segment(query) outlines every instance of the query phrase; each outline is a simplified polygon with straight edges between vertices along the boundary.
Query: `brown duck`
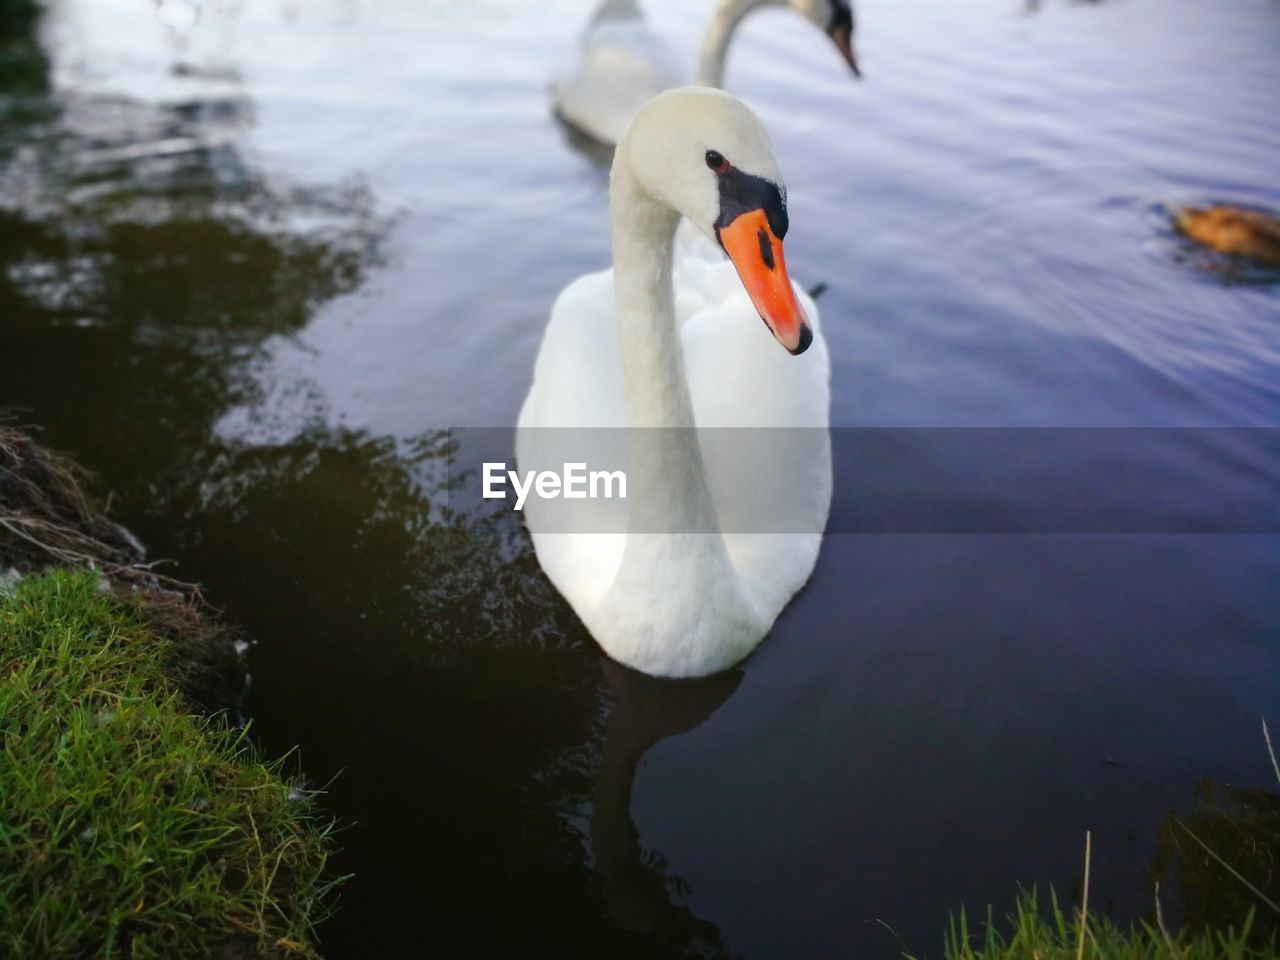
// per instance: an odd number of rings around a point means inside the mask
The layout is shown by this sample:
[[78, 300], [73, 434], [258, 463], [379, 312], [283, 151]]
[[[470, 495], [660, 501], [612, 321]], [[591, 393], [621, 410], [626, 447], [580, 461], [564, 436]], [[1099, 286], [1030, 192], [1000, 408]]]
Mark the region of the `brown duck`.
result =
[[1280, 266], [1280, 218], [1254, 210], [1216, 205], [1199, 208], [1182, 208], [1174, 214], [1175, 225], [1179, 231], [1191, 238], [1225, 253], [1253, 258]]

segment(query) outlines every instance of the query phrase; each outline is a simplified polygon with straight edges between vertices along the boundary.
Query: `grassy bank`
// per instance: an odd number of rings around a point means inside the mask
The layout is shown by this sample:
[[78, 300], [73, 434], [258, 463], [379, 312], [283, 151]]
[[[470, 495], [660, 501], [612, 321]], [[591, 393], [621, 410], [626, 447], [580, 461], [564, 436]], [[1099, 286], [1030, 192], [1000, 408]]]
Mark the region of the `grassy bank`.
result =
[[980, 925], [972, 925], [963, 913], [954, 919], [945, 939], [945, 960], [1278, 960], [1274, 943], [1257, 944], [1251, 933], [1254, 920], [1249, 916], [1240, 927], [1194, 934], [1172, 934], [1158, 921], [1155, 926], [1141, 925], [1123, 929], [1103, 918], [1091, 915], [1083, 925], [1078, 914], [1068, 915], [1052, 895], [1046, 909], [1033, 892], [1020, 896], [1014, 913], [1002, 922], [990, 916]]
[[125, 529], [111, 520], [103, 506], [90, 494], [91, 480], [74, 462], [39, 444], [26, 432], [6, 423], [0, 410], [0, 576], [35, 573], [51, 567], [98, 570], [117, 595], [137, 599], [152, 630], [171, 643], [166, 668], [190, 700], [210, 713], [234, 708], [243, 686], [244, 665], [236, 647], [237, 637], [203, 601], [195, 587], [160, 574], [146, 559], [142, 545]]
[[324, 910], [329, 835], [310, 798], [282, 778], [279, 765], [263, 763], [242, 735], [193, 713], [166, 668], [173, 645], [146, 625], [134, 602], [117, 600], [93, 571], [53, 570], [21, 580], [0, 602], [0, 953], [7, 957], [87, 957], [186, 958], [314, 955], [312, 929]]
[[[1162, 830], [1155, 863], [1152, 914], [1148, 922], [1122, 928], [1088, 909], [1091, 844], [1086, 838], [1083, 904], [1079, 911], [1066, 911], [1051, 890], [1047, 904], [1032, 891], [1021, 894], [1011, 915], [1000, 921], [989, 913], [982, 923], [972, 924], [963, 912], [953, 918], [944, 940], [944, 960], [1280, 960], [1280, 794], [1270, 790], [1231, 788], [1216, 791], [1206, 782], [1195, 807], [1186, 818], [1170, 813]], [[1165, 919], [1158, 880], [1173, 862], [1180, 864], [1174, 878], [1181, 928], [1172, 933]], [[1280, 782], [1280, 768], [1264, 721], [1262, 729], [1272, 768]]]

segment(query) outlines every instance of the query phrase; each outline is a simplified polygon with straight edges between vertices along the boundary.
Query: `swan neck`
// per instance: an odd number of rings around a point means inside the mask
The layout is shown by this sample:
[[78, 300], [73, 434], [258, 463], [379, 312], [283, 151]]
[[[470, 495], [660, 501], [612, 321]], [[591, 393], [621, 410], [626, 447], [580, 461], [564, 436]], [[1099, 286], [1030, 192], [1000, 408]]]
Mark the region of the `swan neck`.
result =
[[745, 16], [757, 7], [769, 5], [781, 5], [786, 0], [722, 0], [714, 14], [705, 39], [700, 60], [697, 82], [701, 85], [718, 88], [722, 86], [729, 42], [738, 25]]
[[648, 197], [631, 175], [621, 150], [613, 171], [611, 189], [612, 240], [620, 343], [623, 360], [628, 421], [632, 427], [694, 427], [694, 421], [675, 316], [672, 274], [674, 238], [678, 217], [674, 212]]
[[[623, 555], [611, 586], [592, 615], [594, 622], [619, 634], [624, 663], [661, 675], [684, 676], [713, 672], [741, 658], [763, 631], [744, 594], [719, 527], [694, 418], [674, 306], [673, 252], [677, 215], [645, 190], [628, 165], [629, 133], [617, 148], [610, 187], [616, 302], [628, 424], [628, 528]], [[661, 615], [646, 598], [661, 598]]]
[[631, 468], [628, 481], [635, 492], [630, 516], [633, 532], [666, 530], [712, 532], [718, 530], [698, 438], [675, 311], [672, 274], [674, 237], [679, 215], [650, 197], [629, 171], [625, 141], [616, 154], [611, 185], [611, 209], [617, 318], [623, 368]]

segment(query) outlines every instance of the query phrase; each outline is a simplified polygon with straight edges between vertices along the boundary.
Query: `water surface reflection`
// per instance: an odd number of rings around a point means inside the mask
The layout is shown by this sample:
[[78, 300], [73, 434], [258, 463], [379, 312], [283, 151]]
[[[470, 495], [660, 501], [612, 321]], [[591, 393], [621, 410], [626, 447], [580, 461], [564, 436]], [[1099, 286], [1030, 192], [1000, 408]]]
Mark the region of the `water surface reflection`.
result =
[[687, 894], [688, 886], [665, 874], [666, 860], [654, 850], [645, 855], [630, 811], [636, 772], [646, 753], [659, 741], [697, 728], [734, 693], [743, 677], [739, 670], [696, 681], [654, 680], [602, 657], [601, 663], [613, 700], [596, 778], [590, 832], [594, 868], [601, 874], [609, 916], [620, 928], [676, 946], [689, 942], [701, 957], [724, 952], [716, 926], [696, 917], [687, 907], [674, 905], [673, 898]]
[[696, 725], [730, 693], [738, 678], [673, 689], [600, 663], [594, 643], [539, 573], [523, 530], [509, 519], [462, 526], [425, 522], [423, 506], [439, 494], [448, 447], [424, 437], [415, 456], [361, 435], [308, 435], [286, 445], [244, 449], [216, 465], [182, 551], [188, 562], [223, 571], [218, 595], [232, 596], [248, 628], [294, 651], [288, 658], [255, 658], [253, 706], [262, 736], [275, 748], [300, 738], [305, 766], [314, 776], [344, 770], [328, 787], [334, 806], [355, 821], [337, 867], [360, 876], [343, 895], [343, 921], [330, 926], [325, 945], [336, 956], [400, 951], [415, 935], [393, 917], [412, 924], [429, 904], [433, 923], [474, 932], [474, 943], [510, 950], [537, 948], [574, 955], [650, 956], [656, 950], [711, 949], [719, 935], [677, 901], [686, 888], [656, 853], [641, 854], [629, 813], [632, 779], [643, 754], [654, 742]]

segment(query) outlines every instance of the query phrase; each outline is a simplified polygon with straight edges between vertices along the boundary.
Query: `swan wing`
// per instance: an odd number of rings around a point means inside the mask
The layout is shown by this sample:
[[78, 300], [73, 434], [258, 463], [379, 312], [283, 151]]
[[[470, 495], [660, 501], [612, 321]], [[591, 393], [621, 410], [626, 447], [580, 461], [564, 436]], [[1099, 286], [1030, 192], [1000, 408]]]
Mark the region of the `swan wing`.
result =
[[[813, 326], [814, 340], [807, 352], [795, 357], [783, 350], [763, 325], [729, 262], [696, 265], [687, 261], [681, 265], [685, 273], [685, 296], [712, 302], [688, 317], [681, 329], [688, 380], [710, 488], [722, 533], [745, 595], [769, 623], [809, 578], [817, 557], [830, 504], [832, 483], [829, 425], [830, 360], [815, 303], [797, 286], [797, 294]], [[696, 289], [689, 278], [699, 277]]]
[[[566, 456], [583, 460], [583, 438], [599, 437], [601, 443], [617, 445], [625, 435], [619, 428], [626, 424], [621, 356], [615, 311], [612, 269], [581, 277], [566, 287], [554, 304], [534, 368], [533, 381], [518, 420], [516, 451], [519, 470], [558, 468]], [[622, 559], [626, 534], [594, 532], [624, 529], [614, 514], [597, 518], [592, 511], [615, 512], [626, 507], [617, 501], [575, 501], [571, 510], [564, 510], [562, 501], [544, 501], [532, 496], [525, 506], [525, 516], [540, 563], [549, 578], [584, 620], [595, 607], [613, 582]]]
[[[831, 496], [832, 482], [829, 433], [829, 358], [816, 305], [804, 291], [796, 290], [814, 329], [813, 345], [799, 357], [789, 355], [763, 327], [730, 262], [692, 257], [676, 259], [676, 303], [684, 305], [681, 332], [687, 376], [696, 422], [705, 430], [701, 436], [707, 477], [724, 538], [744, 593], [764, 623], [770, 623], [809, 577], [817, 558]], [[566, 449], [577, 459], [585, 430], [626, 427], [627, 421], [611, 269], [579, 278], [562, 292], [554, 305], [534, 369], [534, 380], [518, 421], [517, 458], [521, 465], [559, 466]], [[620, 568], [626, 535], [593, 531], [622, 529], [615, 513], [602, 521], [591, 513], [594, 501], [579, 501], [569, 512], [552, 513], [560, 503], [531, 498], [524, 508], [538, 556], [550, 579], [585, 620], [606, 595]], [[605, 444], [622, 442], [623, 430], [601, 429]], [[601, 502], [600, 510], [617, 510], [618, 504]]]

